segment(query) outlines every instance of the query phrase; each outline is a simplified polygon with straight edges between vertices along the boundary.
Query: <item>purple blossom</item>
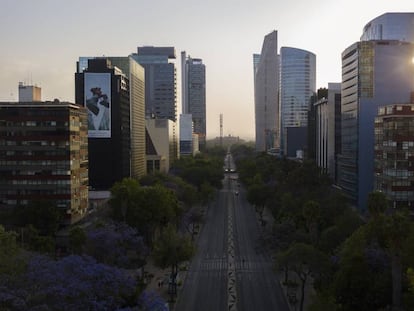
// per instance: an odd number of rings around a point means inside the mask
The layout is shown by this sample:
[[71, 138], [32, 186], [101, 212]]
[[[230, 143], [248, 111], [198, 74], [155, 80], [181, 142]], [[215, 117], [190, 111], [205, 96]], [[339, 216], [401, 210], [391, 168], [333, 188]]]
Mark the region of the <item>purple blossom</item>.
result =
[[17, 277], [16, 281], [0, 288], [0, 305], [5, 305], [10, 310], [114, 310], [136, 305], [136, 281], [123, 270], [98, 263], [93, 258], [85, 256], [69, 256], [57, 261], [51, 259], [45, 256], [38, 255], [31, 258], [28, 263], [26, 272]]
[[145, 291], [140, 295], [139, 300], [139, 305], [142, 310], [147, 311], [168, 311], [169, 309], [164, 299], [157, 293], [153, 291]]
[[137, 230], [122, 223], [111, 223], [88, 231], [87, 236], [87, 240], [85, 249], [85, 253], [95, 258], [99, 262], [120, 267], [127, 268], [132, 266], [136, 266], [136, 261], [145, 258], [148, 254], [148, 250], [144, 243], [142, 236], [139, 236]]

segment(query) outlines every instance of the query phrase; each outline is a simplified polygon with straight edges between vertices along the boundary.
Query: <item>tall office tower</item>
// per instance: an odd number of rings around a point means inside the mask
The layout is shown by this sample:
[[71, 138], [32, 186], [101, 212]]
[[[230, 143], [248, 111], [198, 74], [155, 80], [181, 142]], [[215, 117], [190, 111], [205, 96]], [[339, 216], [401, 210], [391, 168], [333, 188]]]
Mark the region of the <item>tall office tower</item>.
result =
[[107, 58], [89, 59], [87, 69], [83, 70], [79, 63], [78, 71], [75, 75], [75, 94], [76, 102], [85, 105], [88, 113], [89, 181], [92, 188], [98, 190], [106, 190], [111, 188], [115, 182], [120, 181], [126, 177], [131, 177], [131, 127], [130, 82], [127, 76], [117, 67], [113, 66]]
[[154, 118], [169, 119], [176, 122], [176, 70], [174, 61], [176, 56], [174, 47], [159, 47], [145, 46], [143, 47], [138, 47], [138, 54], [132, 54], [132, 56], [138, 63], [144, 67], [145, 71], [145, 114], [147, 118]]
[[206, 145], [206, 77], [205, 66], [201, 59], [189, 57], [191, 56], [186, 56], [186, 52], [182, 51], [181, 54], [182, 76], [182, 114], [191, 114], [192, 116], [194, 133], [198, 135], [199, 139], [199, 146], [201, 150], [204, 150]]
[[[340, 138], [341, 98], [341, 83], [328, 83], [328, 89], [324, 89], [324, 93], [322, 97], [318, 89], [318, 96], [319, 100], [313, 104], [314, 118], [313, 134], [310, 130], [308, 133], [308, 141], [313, 139], [314, 147], [314, 156], [313, 158], [318, 166], [334, 180], [336, 180], [336, 157], [340, 152]], [[311, 122], [308, 119], [308, 124]]]
[[396, 40], [408, 42], [414, 42], [414, 13], [386, 13], [380, 16], [379, 16], [367, 23], [363, 30], [363, 33], [360, 38], [360, 41], [381, 40]]
[[280, 145], [279, 120], [280, 120], [279, 109], [279, 60], [277, 40], [277, 31], [274, 31], [265, 36], [260, 56], [260, 61], [258, 57], [253, 57], [254, 69], [256, 67], [254, 81], [255, 111], [255, 129], [256, 151], [267, 151], [273, 149], [279, 149]]
[[338, 157], [338, 184], [354, 205], [362, 211], [366, 210], [366, 206], [368, 194], [374, 190], [374, 120], [379, 107], [393, 103], [406, 103], [410, 101], [410, 95], [414, 88], [414, 66], [411, 61], [414, 54], [414, 44], [406, 42], [390, 40], [357, 41], [342, 52], [342, 88], [341, 93], [342, 101], [341, 105], [342, 117], [341, 121], [342, 133], [342, 148], [341, 153]]
[[131, 177], [136, 178], [143, 177], [146, 173], [146, 162], [145, 139], [145, 75], [144, 68], [135, 60], [130, 56], [126, 57], [108, 57], [113, 66], [120, 68], [129, 78], [130, 100], [130, 132], [131, 136], [130, 140], [131, 160]]
[[26, 85], [22, 82], [19, 82], [18, 89], [19, 98], [19, 102], [40, 102], [41, 100], [41, 88], [37, 86], [33, 85]]
[[65, 225], [74, 223], [85, 215], [88, 207], [88, 159], [87, 116], [86, 109], [74, 104], [55, 100], [54, 102], [26, 102], [12, 103], [4, 102], [0, 103], [0, 208], [12, 208], [16, 206], [24, 206], [36, 200], [44, 200], [52, 202], [62, 213]]
[[329, 107], [328, 134], [328, 143], [331, 145], [328, 149], [328, 172], [336, 184], [338, 180], [338, 155], [341, 154], [342, 143], [341, 120], [342, 116], [341, 105], [341, 83], [328, 83], [328, 103]]
[[[131, 177], [138, 178], [146, 174], [146, 162], [145, 139], [145, 77], [144, 68], [131, 56], [124, 57], [105, 57], [111, 62], [112, 66], [118, 67], [124, 73], [128, 76], [129, 80], [130, 102], [130, 111], [131, 155]], [[91, 59], [95, 59], [95, 57], [80, 57], [78, 64], [78, 72], [82, 72], [88, 68], [88, 61]]]
[[381, 107], [375, 120], [375, 190], [383, 192], [386, 196], [392, 208], [409, 207], [411, 212], [414, 211], [414, 177], [412, 173], [414, 148], [414, 100], [412, 104], [398, 104]]
[[253, 54], [253, 69], [254, 79], [254, 83], [255, 83], [257, 68], [259, 64], [260, 60], [260, 56], [262, 55], [259, 54]]
[[317, 141], [317, 124], [319, 116], [319, 105], [325, 106], [327, 103], [328, 92], [327, 88], [319, 88], [315, 94], [311, 98], [309, 107], [308, 111], [307, 142], [307, 147], [305, 155], [304, 155], [306, 159], [309, 159], [317, 162], [317, 148], [318, 150]]
[[288, 157], [302, 157], [307, 145], [307, 139], [308, 111], [312, 96], [316, 91], [316, 56], [311, 52], [295, 48], [286, 47], [282, 47], [280, 54], [280, 100], [281, 122], [281, 150], [282, 154]]

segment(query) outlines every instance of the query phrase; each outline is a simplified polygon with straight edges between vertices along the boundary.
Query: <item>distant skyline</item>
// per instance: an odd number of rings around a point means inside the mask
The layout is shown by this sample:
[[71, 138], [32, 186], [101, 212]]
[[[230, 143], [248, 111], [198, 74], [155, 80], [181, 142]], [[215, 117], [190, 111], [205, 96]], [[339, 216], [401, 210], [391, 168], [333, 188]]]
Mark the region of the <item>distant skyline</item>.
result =
[[74, 76], [76, 69], [76, 62], [80, 56], [126, 56], [137, 51], [137, 46], [172, 46], [176, 47], [177, 89], [177, 115], [181, 112], [181, 94], [180, 52], [184, 51], [193, 58], [201, 58], [206, 66], [207, 138], [212, 139], [220, 134], [219, 115], [223, 114], [224, 123], [223, 130], [224, 135], [240, 136], [245, 139], [254, 139], [253, 54], [260, 53], [264, 36], [274, 30], [278, 30], [278, 46], [304, 49], [316, 54], [317, 68], [317, 88], [327, 87], [328, 82], [341, 82], [341, 53], [354, 42], [359, 41], [364, 26], [372, 19], [387, 12], [413, 12], [414, 8], [412, 0], [387, 1], [353, 0], [311, 0], [306, 2], [299, 0], [282, 1], [278, 0], [211, 0], [207, 1], [191, 0], [155, 0], [151, 1], [127, 0], [118, 1], [100, 0], [18, 0], [0, 0], [0, 36], [1, 40], [0, 59], [0, 101], [17, 101], [19, 81], [40, 86], [42, 90], [42, 100], [58, 99], [73, 102], [75, 97]]

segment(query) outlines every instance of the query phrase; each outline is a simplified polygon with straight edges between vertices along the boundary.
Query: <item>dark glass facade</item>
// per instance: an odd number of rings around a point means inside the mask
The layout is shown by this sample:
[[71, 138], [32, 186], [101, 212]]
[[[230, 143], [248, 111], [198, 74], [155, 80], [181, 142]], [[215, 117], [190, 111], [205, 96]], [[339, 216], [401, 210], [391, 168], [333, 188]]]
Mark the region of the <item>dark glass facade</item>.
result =
[[203, 64], [201, 59], [191, 58], [189, 55], [187, 58], [185, 52], [182, 52], [182, 81], [183, 85], [182, 90], [182, 108], [183, 114], [191, 114], [193, 122], [193, 132], [199, 136], [199, 146], [200, 150], [204, 150], [206, 145], [206, 76], [205, 65]]
[[374, 190], [374, 120], [379, 108], [390, 103], [409, 102], [411, 93], [414, 88], [414, 67], [411, 62], [414, 51], [414, 45], [406, 42], [381, 40], [379, 41], [364, 41], [353, 44], [342, 53], [342, 92], [341, 114], [342, 140], [341, 153], [338, 157], [338, 184], [355, 205], [361, 210], [365, 210], [368, 194]]
[[[288, 157], [296, 157], [296, 153], [307, 149], [306, 132], [308, 124], [308, 111], [311, 98], [316, 92], [316, 55], [308, 51], [295, 48], [286, 47], [282, 47], [280, 54], [280, 91], [281, 131], [281, 153]], [[297, 133], [305, 133], [305, 136], [298, 136]], [[302, 127], [304, 130], [297, 129]]]
[[[105, 135], [96, 135], [94, 131], [89, 130], [89, 136], [88, 140], [89, 148], [89, 181], [91, 189], [98, 190], [107, 190], [111, 188], [115, 182], [120, 181], [124, 178], [131, 176], [131, 162], [130, 103], [129, 80], [118, 68], [112, 66], [111, 62], [106, 58], [97, 58], [88, 60], [88, 68], [81, 72], [75, 73], [75, 90], [76, 102], [80, 104], [85, 104], [88, 108], [89, 85], [93, 89], [97, 87], [109, 89], [107, 96], [111, 99], [108, 106], [110, 110], [109, 117], [110, 120], [109, 129]], [[103, 85], [98, 83], [100, 76], [105, 77]], [[93, 117], [94, 111], [88, 111], [89, 116]], [[98, 78], [89, 82], [90, 77]], [[97, 115], [99, 116], [100, 109]]]
[[130, 55], [145, 69], [145, 117], [154, 118], [168, 119], [176, 121], [176, 72], [175, 63], [169, 62], [176, 58], [174, 47], [155, 47], [148, 46], [144, 47], [138, 47], [138, 53]]

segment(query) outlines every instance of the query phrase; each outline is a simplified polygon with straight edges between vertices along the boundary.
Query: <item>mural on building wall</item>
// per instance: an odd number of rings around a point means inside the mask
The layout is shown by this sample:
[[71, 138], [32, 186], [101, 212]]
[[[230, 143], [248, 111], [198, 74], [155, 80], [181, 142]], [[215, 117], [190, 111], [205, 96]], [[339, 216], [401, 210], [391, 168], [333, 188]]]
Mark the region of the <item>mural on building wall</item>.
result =
[[111, 77], [109, 73], [85, 73], [84, 94], [84, 104], [87, 108], [88, 112], [88, 138], [111, 138]]

